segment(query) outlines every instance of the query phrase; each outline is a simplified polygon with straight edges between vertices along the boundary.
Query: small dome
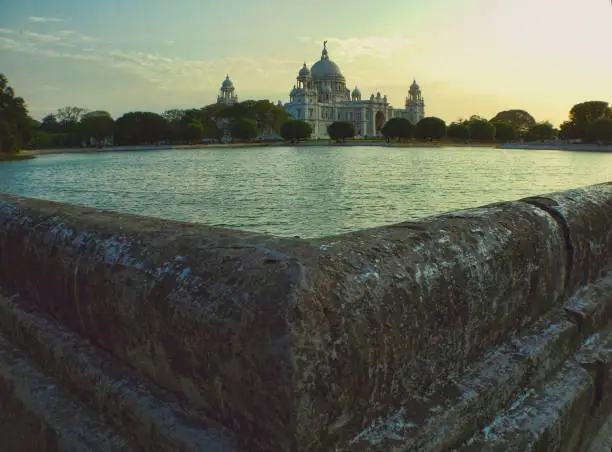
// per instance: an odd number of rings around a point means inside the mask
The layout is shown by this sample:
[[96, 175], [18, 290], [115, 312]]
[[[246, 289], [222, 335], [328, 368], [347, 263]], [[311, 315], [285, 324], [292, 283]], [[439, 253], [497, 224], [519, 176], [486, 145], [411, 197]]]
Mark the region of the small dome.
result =
[[300, 70], [298, 76], [301, 77], [305, 77], [310, 76], [310, 71], [305, 62], [303, 66]]
[[357, 97], [361, 96], [361, 93], [357, 87], [355, 87], [354, 91], [353, 89], [352, 95], [353, 97]]
[[229, 75], [226, 75], [226, 79], [223, 82], [221, 86], [221, 90], [229, 90], [234, 89], [234, 86], [232, 82], [229, 78]]
[[379, 90], [376, 95], [377, 100], [378, 99], [381, 98], [381, 95]]
[[416, 91], [420, 90], [420, 86], [417, 84], [416, 80], [413, 80], [413, 82], [410, 87], [411, 92], [412, 91]]

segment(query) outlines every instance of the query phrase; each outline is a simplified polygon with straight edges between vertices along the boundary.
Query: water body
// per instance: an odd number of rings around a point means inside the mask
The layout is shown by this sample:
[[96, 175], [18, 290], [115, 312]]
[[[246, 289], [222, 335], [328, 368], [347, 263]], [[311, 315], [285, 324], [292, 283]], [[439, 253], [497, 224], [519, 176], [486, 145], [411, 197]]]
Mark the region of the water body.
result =
[[323, 236], [413, 219], [445, 211], [466, 208], [612, 180], [612, 153], [508, 150], [480, 148], [279, 147], [275, 148], [252, 148], [177, 150], [50, 155], [31, 160], [0, 164], [0, 191], [26, 196], [150, 216], [270, 233], [276, 235], [310, 237]]

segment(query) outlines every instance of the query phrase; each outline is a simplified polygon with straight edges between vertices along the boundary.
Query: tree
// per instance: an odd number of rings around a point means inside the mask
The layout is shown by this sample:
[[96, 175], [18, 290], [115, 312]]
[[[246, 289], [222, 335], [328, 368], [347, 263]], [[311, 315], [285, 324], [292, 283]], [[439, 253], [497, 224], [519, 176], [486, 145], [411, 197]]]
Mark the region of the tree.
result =
[[71, 106], [67, 106], [57, 110], [56, 117], [57, 121], [61, 124], [66, 124], [71, 123], [75, 124], [79, 122], [83, 116], [87, 113], [87, 109], [81, 107]]
[[38, 130], [34, 132], [34, 133], [28, 144], [28, 147], [34, 149], [42, 149], [49, 148], [53, 147], [53, 135], [50, 134], [42, 130]]
[[588, 101], [577, 104], [572, 107], [569, 113], [570, 122], [573, 128], [573, 133], [579, 138], [586, 139], [588, 130], [590, 124], [600, 119], [612, 119], [612, 111], [608, 103], [603, 101]]
[[418, 122], [416, 126], [415, 136], [419, 139], [424, 140], [431, 140], [444, 138], [446, 134], [446, 123], [442, 119], [435, 117], [425, 117]]
[[23, 98], [16, 96], [13, 88], [8, 84], [8, 80], [4, 74], [0, 74], [0, 152], [17, 152], [20, 148], [26, 144], [31, 132], [32, 123], [30, 118]]
[[327, 132], [331, 139], [335, 139], [336, 141], [343, 142], [347, 138], [351, 138], [355, 136], [355, 129], [352, 123], [348, 122], [341, 121], [337, 121], [330, 124], [327, 128]]
[[194, 120], [188, 124], [185, 128], [183, 136], [187, 141], [194, 142], [201, 142], [204, 135], [204, 128], [200, 121]]
[[233, 137], [238, 139], [247, 140], [251, 140], [255, 138], [259, 133], [256, 122], [254, 120], [246, 118], [242, 118], [237, 120], [232, 123], [231, 128], [231, 132]]
[[42, 121], [40, 127], [41, 130], [50, 134], [61, 133], [61, 126], [60, 126], [56, 116], [54, 114], [50, 114], [45, 116]]
[[522, 133], [526, 132], [537, 123], [534, 117], [524, 110], [516, 109], [512, 109], [497, 113], [490, 121], [495, 124], [500, 123], [508, 123], [514, 126], [518, 133]]
[[289, 120], [283, 124], [280, 128], [280, 134], [285, 140], [293, 142], [302, 140], [310, 137], [312, 133], [312, 129], [311, 125], [307, 122], [300, 120]]
[[4, 120], [0, 120], [0, 152], [8, 153], [17, 151], [15, 132], [11, 124]]
[[415, 131], [415, 127], [408, 119], [402, 118], [393, 118], [387, 121], [381, 130], [381, 132], [386, 139], [397, 138], [400, 142], [402, 138], [404, 139], [409, 139], [413, 137]]
[[458, 122], [452, 122], [447, 128], [447, 137], [458, 140], [467, 140], [469, 137], [469, 129], [466, 123]]
[[490, 122], [484, 119], [477, 117], [473, 117], [470, 121], [468, 125], [469, 134], [471, 139], [478, 140], [494, 140], [496, 130], [494, 125]]
[[556, 132], [553, 126], [550, 122], [542, 122], [536, 124], [530, 128], [527, 134], [527, 139], [530, 141], [540, 141], [551, 140], [556, 136]]
[[92, 138], [98, 142], [98, 143], [113, 135], [115, 123], [109, 113], [100, 111], [85, 114], [82, 118], [79, 125], [80, 133], [82, 139], [88, 141]]
[[606, 143], [607, 144], [612, 142], [612, 119], [608, 118], [599, 118], [589, 124], [587, 131], [587, 137], [589, 141]]
[[168, 139], [169, 135], [168, 124], [164, 118], [156, 113], [148, 112], [131, 112], [123, 115], [116, 121], [115, 130], [115, 139], [118, 144], [132, 145], [154, 143]]
[[580, 139], [580, 132], [576, 126], [572, 121], [566, 121], [561, 124], [560, 129], [560, 137], [565, 140]]
[[496, 122], [492, 124], [495, 126], [495, 139], [501, 141], [506, 142], [515, 140], [518, 136], [518, 131], [515, 125], [509, 122]]

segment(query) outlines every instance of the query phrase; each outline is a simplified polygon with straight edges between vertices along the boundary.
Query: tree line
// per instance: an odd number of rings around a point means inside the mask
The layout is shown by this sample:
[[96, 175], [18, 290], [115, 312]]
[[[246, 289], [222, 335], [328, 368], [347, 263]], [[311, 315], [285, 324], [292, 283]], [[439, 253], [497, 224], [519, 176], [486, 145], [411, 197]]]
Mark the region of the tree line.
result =
[[141, 145], [163, 143], [183, 144], [200, 143], [205, 139], [218, 140], [228, 136], [243, 140], [251, 140], [262, 134], [278, 133], [282, 124], [291, 118], [284, 109], [265, 100], [254, 101], [250, 100], [232, 105], [214, 104], [195, 109], [171, 109], [160, 114], [152, 112], [140, 111], [126, 113], [115, 120], [107, 111], [92, 111], [76, 106], [67, 106], [47, 115], [40, 122], [30, 118], [24, 99], [17, 96], [4, 75], [0, 73], [0, 152], [14, 152], [26, 148], [96, 147], [108, 145]]
[[[468, 119], [460, 119], [449, 124], [437, 117], [425, 117], [415, 125], [405, 118], [392, 118], [385, 123], [380, 132], [387, 140], [397, 139], [440, 140], [446, 138], [458, 141], [487, 141], [506, 142], [519, 140], [530, 141], [547, 141], [555, 139], [572, 140], [577, 139], [586, 142], [612, 144], [612, 110], [608, 103], [599, 101], [590, 101], [574, 105], [569, 112], [569, 120], [564, 122], [558, 130], [548, 121], [538, 122], [526, 111], [517, 109], [502, 111], [489, 120], [478, 116], [473, 116]], [[286, 123], [281, 129], [281, 135], [287, 140], [293, 142], [309, 138], [312, 133], [312, 128], [306, 121], [293, 120]], [[351, 122], [338, 121], [331, 124], [327, 130], [330, 138], [340, 142], [355, 136], [355, 128]]]
[[[0, 152], [14, 152], [24, 148], [54, 148], [92, 146], [157, 144], [162, 142], [175, 144], [200, 143], [205, 139], [218, 140], [228, 137], [243, 140], [251, 140], [261, 134], [280, 134], [285, 140], [293, 142], [310, 138], [312, 134], [312, 126], [304, 121], [292, 119], [284, 109], [265, 100], [241, 102], [233, 105], [213, 104], [197, 109], [171, 109], [160, 114], [144, 111], [128, 112], [115, 119], [106, 111], [89, 111], [82, 107], [68, 106], [47, 115], [40, 122], [30, 118], [24, 99], [17, 96], [4, 75], [0, 73]], [[388, 140], [397, 139], [439, 140], [445, 138], [461, 141], [512, 141], [516, 140], [541, 141], [557, 138], [597, 143], [612, 143], [612, 109], [606, 101], [589, 101], [574, 105], [569, 112], [569, 118], [557, 129], [548, 122], [538, 122], [525, 110], [505, 110], [488, 120], [477, 115], [448, 124], [438, 117], [425, 117], [415, 125], [405, 118], [393, 118], [386, 122], [379, 132]], [[328, 133], [331, 139], [342, 141], [355, 136], [355, 128], [351, 122], [337, 121], [328, 126]]]

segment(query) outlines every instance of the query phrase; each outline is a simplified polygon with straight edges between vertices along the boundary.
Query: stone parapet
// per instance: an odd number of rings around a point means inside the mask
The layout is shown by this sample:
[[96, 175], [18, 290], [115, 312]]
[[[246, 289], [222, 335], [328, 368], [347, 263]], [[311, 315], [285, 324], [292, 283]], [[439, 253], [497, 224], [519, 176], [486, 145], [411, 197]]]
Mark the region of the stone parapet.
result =
[[[604, 287], [612, 262], [612, 183], [482, 207], [331, 237], [305, 240], [290, 239], [136, 216], [0, 194], [0, 287], [19, 298], [1, 301], [0, 329], [13, 346], [26, 350], [41, 372], [88, 401], [91, 411], [111, 419], [130, 418], [133, 427], [123, 431], [119, 421], [110, 421], [127, 443], [148, 450], [197, 450], [198, 441], [209, 441], [210, 450], [437, 450], [482, 442], [487, 438], [474, 436], [532, 380], [551, 394], [558, 387], [577, 388], [575, 405], [568, 398], [568, 419], [572, 418], [599, 388], [586, 365], [584, 375], [567, 361], [584, 339], [608, 324], [608, 310], [600, 304], [576, 301], [590, 287]], [[473, 390], [468, 398], [450, 382], [477, 380], [484, 370], [503, 363], [508, 366], [507, 378], [488, 376], [491, 390]], [[510, 340], [517, 335], [535, 337], [539, 352], [517, 360]], [[113, 390], [90, 392], [99, 381], [108, 381]], [[146, 382], [144, 393], [124, 392], [139, 381]], [[445, 405], [446, 417], [431, 417], [437, 405]], [[79, 365], [61, 364], [62, 356]], [[146, 439], [153, 430], [160, 441]], [[185, 427], [169, 429], [165, 421]], [[499, 352], [501, 361], [486, 361]], [[110, 400], [122, 400], [117, 410]]]

